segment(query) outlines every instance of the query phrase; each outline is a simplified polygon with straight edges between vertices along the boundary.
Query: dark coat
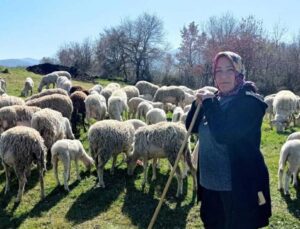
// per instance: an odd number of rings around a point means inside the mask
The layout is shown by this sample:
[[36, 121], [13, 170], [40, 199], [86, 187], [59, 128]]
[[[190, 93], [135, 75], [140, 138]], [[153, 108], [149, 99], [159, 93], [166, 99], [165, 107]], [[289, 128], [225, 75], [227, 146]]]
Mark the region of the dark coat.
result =
[[[268, 220], [271, 215], [271, 204], [269, 184], [269, 174], [262, 155], [260, 151], [261, 133], [261, 127], [264, 114], [267, 106], [257, 94], [244, 88], [233, 98], [222, 111], [217, 98], [209, 99], [204, 100], [195, 124], [192, 131], [194, 133], [198, 133], [198, 127], [201, 120], [205, 115], [212, 134], [216, 141], [222, 144], [226, 144], [228, 148], [231, 169], [232, 189], [232, 200], [233, 212], [244, 211], [256, 211], [257, 218], [257, 226], [260, 227], [268, 225]], [[193, 103], [186, 120], [186, 127], [189, 127], [196, 108], [195, 104]], [[266, 201], [263, 205], [258, 205], [258, 192], [262, 191]], [[201, 201], [201, 187], [198, 183], [198, 190], [199, 198]]]

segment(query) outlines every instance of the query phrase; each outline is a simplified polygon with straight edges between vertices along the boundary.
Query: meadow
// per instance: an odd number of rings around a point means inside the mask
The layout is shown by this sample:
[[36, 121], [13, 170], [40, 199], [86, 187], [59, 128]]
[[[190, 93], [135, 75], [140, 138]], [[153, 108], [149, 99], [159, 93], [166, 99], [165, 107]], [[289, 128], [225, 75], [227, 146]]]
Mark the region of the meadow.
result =
[[[80, 168], [82, 181], [75, 181], [75, 168], [72, 164], [69, 194], [65, 192], [62, 186], [57, 188], [52, 169], [45, 173], [45, 199], [40, 199], [40, 189], [37, 172], [34, 168], [26, 186], [22, 202], [18, 204], [13, 203], [17, 193], [18, 182], [14, 175], [10, 193], [4, 196], [5, 176], [4, 170], [0, 170], [0, 228], [146, 228], [157, 205], [169, 173], [167, 161], [163, 159], [158, 172], [157, 181], [148, 183], [142, 188], [142, 167], [138, 165], [133, 177], [128, 177], [125, 163], [121, 163], [122, 159], [120, 154], [114, 176], [109, 174], [110, 161], [107, 165], [104, 173], [105, 189], [95, 188], [96, 180], [96, 171], [94, 167], [89, 175], [81, 163]], [[290, 188], [291, 196], [286, 198], [277, 189], [277, 172], [280, 148], [288, 135], [299, 128], [290, 129], [281, 135], [270, 129], [266, 120], [262, 128], [262, 142], [261, 147], [270, 175], [270, 182], [272, 202], [272, 215], [269, 228], [300, 228], [300, 189]], [[195, 194], [192, 189], [192, 180], [190, 176], [184, 182], [184, 195], [179, 198], [175, 198], [177, 184], [174, 178], [154, 228], [203, 228], [199, 215], [199, 203], [197, 203]], [[37, 89], [41, 76], [27, 71], [21, 68], [9, 69], [10, 74], [0, 74], [7, 80], [8, 95], [20, 96], [24, 81], [26, 77], [32, 77], [35, 82], [34, 93], [37, 93]], [[87, 135], [81, 129], [80, 138], [88, 152]], [[91, 83], [73, 81], [73, 85], [80, 85], [86, 88], [92, 87]], [[106, 85], [110, 81], [98, 80], [102, 85]], [[151, 167], [149, 171], [149, 178], [152, 172]]]

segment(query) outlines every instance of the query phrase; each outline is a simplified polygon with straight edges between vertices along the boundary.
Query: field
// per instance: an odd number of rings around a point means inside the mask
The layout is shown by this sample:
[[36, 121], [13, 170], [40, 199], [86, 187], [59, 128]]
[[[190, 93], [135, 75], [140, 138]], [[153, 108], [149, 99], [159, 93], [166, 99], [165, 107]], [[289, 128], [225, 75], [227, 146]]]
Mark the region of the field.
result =
[[[37, 170], [33, 171], [26, 186], [22, 202], [18, 205], [13, 203], [17, 193], [17, 179], [13, 179], [10, 193], [4, 196], [5, 176], [4, 171], [0, 169], [0, 228], [144, 228], [148, 225], [168, 177], [168, 169], [167, 162], [163, 160], [158, 173], [158, 179], [142, 188], [142, 167], [138, 166], [133, 177], [127, 176], [126, 164], [121, 163], [122, 158], [120, 154], [114, 176], [110, 175], [109, 170], [111, 163], [107, 164], [104, 174], [104, 180], [107, 187], [103, 189], [94, 188], [96, 181], [96, 172], [94, 167], [90, 175], [86, 173], [82, 164], [80, 168], [82, 180], [79, 182], [75, 181], [75, 170], [73, 164], [71, 171], [70, 192], [66, 193], [61, 186], [57, 188], [52, 170], [47, 171], [45, 177], [45, 188], [46, 196], [44, 200], [40, 200], [40, 191]], [[280, 147], [285, 141], [287, 135], [296, 130], [290, 130], [282, 134], [278, 134], [267, 125], [266, 121], [262, 128], [262, 150], [269, 170], [273, 213], [270, 224], [270, 228], [300, 228], [300, 189], [296, 190], [291, 187], [291, 197], [283, 197], [277, 190], [277, 172]], [[203, 228], [199, 216], [199, 205], [192, 190], [192, 180], [190, 176], [184, 183], [184, 194], [182, 198], [175, 198], [177, 184], [174, 178], [154, 228]], [[35, 94], [41, 76], [27, 72], [23, 69], [10, 69], [10, 74], [3, 74], [2, 77], [6, 78], [8, 87], [8, 94], [19, 96], [23, 86], [24, 78], [31, 76], [35, 82]], [[81, 131], [81, 140], [88, 151], [87, 134]], [[92, 84], [74, 81], [73, 85], [81, 85], [89, 89]], [[107, 84], [109, 81], [101, 81], [100, 84]], [[149, 178], [152, 172], [149, 168]]]

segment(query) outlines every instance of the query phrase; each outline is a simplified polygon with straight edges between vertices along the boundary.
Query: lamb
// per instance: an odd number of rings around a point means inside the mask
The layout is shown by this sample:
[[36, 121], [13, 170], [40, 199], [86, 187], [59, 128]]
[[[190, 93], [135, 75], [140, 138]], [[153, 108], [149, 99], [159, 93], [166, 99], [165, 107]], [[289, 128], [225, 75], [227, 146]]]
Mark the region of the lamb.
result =
[[124, 90], [127, 96], [127, 103], [131, 98], [138, 97], [139, 97], [140, 94], [138, 88], [134, 86], [126, 86], [121, 89]]
[[30, 100], [36, 99], [47, 95], [58, 94], [59, 94], [63, 95], [68, 96], [68, 93], [64, 90], [60, 88], [54, 88], [52, 89], [47, 89], [42, 91], [42, 92], [35, 94], [30, 97], [26, 98], [25, 101], [26, 102]]
[[88, 139], [90, 144], [90, 148], [91, 154], [95, 162], [97, 168], [97, 172], [99, 181], [96, 187], [105, 187], [103, 179], [103, 173], [104, 167], [107, 161], [113, 156], [112, 166], [110, 171], [113, 175], [117, 156], [119, 153], [123, 152], [128, 155], [132, 147], [134, 136], [135, 131], [133, 127], [130, 123], [126, 122], [122, 122], [115, 120], [104, 120], [97, 122], [91, 126], [88, 132]]
[[81, 115], [81, 124], [83, 125], [84, 131], [86, 131], [85, 122], [86, 110], [85, 106], [85, 102], [84, 102], [87, 97], [87, 95], [81, 91], [76, 91], [72, 94], [71, 94], [70, 98], [72, 101], [73, 106], [72, 119], [71, 117], [72, 128], [74, 132], [77, 132], [77, 123], [80, 119], [79, 115]]
[[51, 83], [52, 84], [54, 89], [58, 76], [59, 78], [59, 75], [55, 73], [52, 73], [48, 74], [42, 77], [42, 78], [38, 87], [38, 93], [39, 91], [40, 93], [45, 85], [48, 90]]
[[125, 123], [129, 123], [134, 126], [135, 131], [141, 127], [148, 125], [144, 122], [138, 119], [128, 119], [130, 120], [126, 120]]
[[156, 85], [146, 81], [138, 81], [135, 86], [137, 87], [141, 95], [149, 94], [153, 97], [156, 92], [157, 91], [159, 87]]
[[[144, 164], [144, 177], [143, 184], [147, 184], [147, 174], [148, 160], [154, 158], [168, 158], [169, 162], [174, 165], [177, 155], [185, 138], [187, 132], [184, 126], [180, 124], [176, 123], [165, 122], [163, 123], [159, 123], [139, 128], [135, 133], [135, 139], [132, 153], [128, 157], [127, 161], [128, 165], [128, 174], [132, 175], [134, 171], [136, 165], [136, 161], [142, 157]], [[196, 171], [192, 164], [189, 149], [187, 146], [185, 146], [183, 156], [187, 162], [193, 177], [194, 189], [196, 188]], [[176, 170], [177, 179], [178, 183], [176, 196], [182, 195], [183, 180], [181, 172], [178, 166]], [[153, 173], [152, 180], [156, 180], [156, 160], [154, 160], [152, 165], [153, 167]]]
[[148, 125], [155, 124], [161, 122], [165, 122], [167, 121], [166, 114], [163, 109], [158, 108], [154, 108], [150, 110], [146, 113], [146, 122]]
[[71, 81], [65, 76], [59, 76], [57, 79], [57, 88], [61, 88], [65, 90], [68, 93], [70, 93], [70, 88], [71, 90], [72, 85]]
[[96, 85], [89, 89], [90, 94], [92, 94], [94, 92], [98, 93], [99, 95], [103, 89], [103, 87], [99, 84]]
[[143, 116], [144, 120], [146, 120], [146, 116], [147, 112], [151, 110], [152, 108], [153, 110], [153, 106], [150, 102], [144, 101], [145, 102], [141, 102], [138, 106], [137, 109], [137, 113], [138, 119], [141, 119]]
[[180, 107], [176, 107], [173, 112], [172, 121], [173, 122], [179, 122], [181, 117], [184, 113], [183, 109]]
[[59, 94], [51, 94], [53, 95], [48, 95], [35, 99], [30, 100], [26, 102], [26, 105], [29, 106], [36, 106], [42, 108], [50, 108], [57, 111], [61, 112], [61, 114], [65, 117], [69, 119], [71, 119], [71, 117], [73, 109], [73, 105], [71, 99], [67, 96]]
[[111, 119], [122, 121], [122, 112], [128, 110], [127, 100], [127, 96], [125, 92], [121, 89], [117, 89], [119, 90], [114, 91], [108, 101], [108, 112]]
[[22, 89], [21, 96], [27, 97], [29, 94], [29, 90], [32, 96], [33, 91], [34, 83], [32, 79], [33, 78], [27, 77], [24, 84], [24, 88]]
[[5, 194], [9, 193], [10, 187], [11, 168], [13, 168], [15, 172], [19, 182], [19, 187], [16, 202], [20, 202], [22, 198], [24, 192], [25, 184], [27, 181], [27, 179], [30, 175], [32, 162], [36, 163], [38, 168], [41, 190], [41, 198], [44, 198], [44, 185], [43, 174], [46, 169], [45, 164], [45, 154], [47, 150], [45, 146], [44, 141], [39, 132], [29, 127], [21, 127], [17, 126], [10, 129], [6, 131], [1, 135], [0, 142], [0, 157], [1, 157], [3, 166], [5, 170], [6, 177]]
[[23, 126], [30, 126], [31, 119], [33, 114], [41, 109], [37, 107], [20, 105], [12, 105], [14, 106], [9, 106], [1, 108], [0, 111], [0, 134], [6, 130], [13, 127], [22, 125]]
[[137, 109], [138, 105], [142, 102], [146, 100], [145, 99], [137, 97], [133, 97], [135, 98], [131, 98], [128, 102], [129, 113], [129, 117], [132, 118], [136, 117]]
[[[293, 179], [293, 186], [296, 187], [297, 185], [297, 174], [299, 173], [300, 169], [300, 142], [299, 138], [294, 140], [290, 140], [288, 141], [282, 146], [280, 154], [279, 166], [278, 173], [279, 180], [278, 185], [278, 189], [281, 190], [283, 189], [285, 195], [289, 195], [289, 184], [291, 176]], [[284, 170], [286, 163], [287, 162], [289, 163], [289, 167], [286, 173], [285, 180], [285, 184], [283, 188], [283, 180]]]
[[55, 72], [51, 72], [58, 75], [59, 76], [64, 76], [68, 78], [70, 81], [71, 79], [72, 78], [70, 73], [66, 71], [53, 71]]
[[278, 92], [274, 98], [273, 105], [273, 109], [275, 116], [273, 121], [272, 119], [272, 124], [274, 124], [277, 132], [282, 132], [289, 124], [292, 118], [293, 120], [295, 116], [293, 116], [297, 109], [297, 98], [293, 92], [287, 90], [283, 90]]
[[18, 97], [14, 96], [0, 96], [0, 108], [8, 106], [17, 105], [25, 105], [25, 101], [22, 99]]
[[66, 138], [70, 139], [74, 139], [75, 138], [72, 132], [69, 121], [67, 118], [63, 118], [61, 113], [51, 109], [46, 108], [33, 114], [31, 122], [31, 126], [35, 129], [40, 132], [41, 135], [45, 141], [45, 144], [48, 149], [47, 158], [47, 162], [49, 166], [50, 164], [51, 155], [50, 150], [53, 144], [58, 140]]
[[96, 119], [98, 121], [105, 119], [106, 114], [107, 110], [106, 102], [105, 97], [97, 93], [93, 93], [88, 96], [87, 97], [84, 102], [85, 102], [86, 114], [86, 119], [88, 120], [92, 118]]
[[52, 157], [51, 159], [54, 170], [54, 175], [56, 179], [57, 183], [57, 185], [61, 185], [58, 176], [58, 161], [61, 160], [63, 164], [64, 168], [64, 188], [66, 191], [70, 191], [68, 186], [68, 182], [70, 175], [71, 164], [71, 160], [75, 161], [76, 172], [77, 180], [81, 180], [79, 173], [78, 160], [81, 160], [85, 165], [88, 171], [89, 171], [94, 164], [94, 160], [88, 155], [83, 147], [82, 143], [78, 140], [74, 140], [62, 139], [63, 140], [59, 140], [54, 143], [51, 149], [51, 153]]
[[184, 91], [180, 88], [176, 86], [163, 86], [157, 90], [154, 96], [153, 101], [156, 102], [171, 103], [176, 105], [177, 106], [183, 106], [184, 98], [185, 100], [185, 95]]

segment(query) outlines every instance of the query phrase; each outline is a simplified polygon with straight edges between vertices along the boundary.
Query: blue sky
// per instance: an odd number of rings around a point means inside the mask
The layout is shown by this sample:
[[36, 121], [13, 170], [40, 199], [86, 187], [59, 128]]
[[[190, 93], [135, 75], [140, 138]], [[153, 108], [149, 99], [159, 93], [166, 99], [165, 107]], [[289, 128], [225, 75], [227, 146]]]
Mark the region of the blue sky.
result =
[[39, 59], [45, 56], [53, 56], [62, 44], [72, 41], [81, 41], [88, 37], [94, 39], [107, 27], [118, 25], [122, 19], [128, 18], [133, 19], [144, 12], [155, 14], [163, 20], [166, 36], [166, 40], [171, 44], [172, 48], [176, 48], [180, 43], [180, 30], [183, 26], [188, 24], [193, 21], [200, 24], [206, 21], [212, 16], [219, 16], [229, 12], [237, 18], [245, 17], [249, 15], [253, 15], [258, 19], [263, 20], [264, 27], [269, 30], [272, 30], [274, 24], [280, 22], [281, 25], [288, 28], [287, 35], [283, 38], [287, 41], [291, 41], [292, 37], [300, 31], [300, 0], [251, 0], [247, 1], [231, 0], [217, 0], [213, 1], [189, 0], [111, 0], [104, 1], [98, 0], [49, 0], [45, 1], [39, 0], [0, 0], [0, 59], [30, 57]]

